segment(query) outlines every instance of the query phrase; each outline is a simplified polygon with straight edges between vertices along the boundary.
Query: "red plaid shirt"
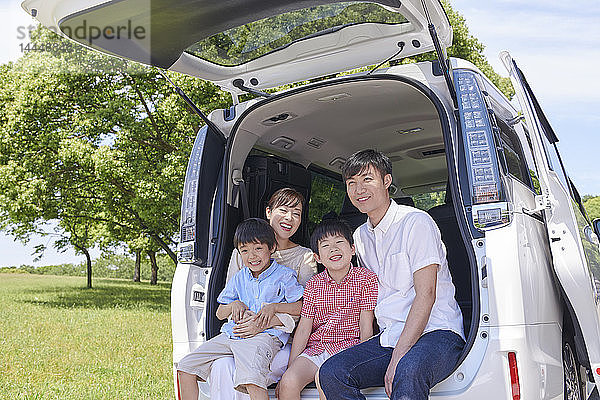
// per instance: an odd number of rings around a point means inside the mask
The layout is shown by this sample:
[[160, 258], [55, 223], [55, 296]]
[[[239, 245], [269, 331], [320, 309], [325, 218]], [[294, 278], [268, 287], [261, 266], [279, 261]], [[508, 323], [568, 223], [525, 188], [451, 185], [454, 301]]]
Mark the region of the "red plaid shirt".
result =
[[308, 281], [305, 288], [301, 316], [307, 318], [313, 319], [312, 330], [304, 353], [310, 356], [320, 354], [325, 350], [331, 355], [359, 343], [360, 334], [359, 323], [360, 311], [365, 310], [374, 310], [377, 302], [378, 290], [378, 283], [377, 276], [371, 271], [365, 268], [352, 266], [344, 279], [339, 284], [330, 278], [326, 270], [318, 274]]

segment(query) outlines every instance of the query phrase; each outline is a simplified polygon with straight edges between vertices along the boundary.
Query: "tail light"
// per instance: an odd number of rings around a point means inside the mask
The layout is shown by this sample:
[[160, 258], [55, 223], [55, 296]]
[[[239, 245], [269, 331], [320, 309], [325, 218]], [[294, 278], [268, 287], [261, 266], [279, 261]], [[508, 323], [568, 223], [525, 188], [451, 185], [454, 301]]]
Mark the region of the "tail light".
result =
[[509, 367], [511, 383], [512, 399], [515, 400], [520, 400], [521, 397], [520, 392], [520, 387], [518, 371], [516, 356], [516, 352], [509, 352], [508, 355]]
[[181, 388], [179, 380], [179, 374], [180, 373], [176, 372], [176, 380], [177, 390], [176, 395], [177, 393], [177, 400], [182, 400], [181, 392]]

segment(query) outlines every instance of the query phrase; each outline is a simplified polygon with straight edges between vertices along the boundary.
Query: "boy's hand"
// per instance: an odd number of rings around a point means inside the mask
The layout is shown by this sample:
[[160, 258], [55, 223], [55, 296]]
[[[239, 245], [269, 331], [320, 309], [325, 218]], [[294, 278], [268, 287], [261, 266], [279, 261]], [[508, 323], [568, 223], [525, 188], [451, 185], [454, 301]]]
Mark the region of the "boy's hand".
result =
[[247, 309], [248, 311], [248, 306], [242, 302], [238, 300], [236, 300], [231, 303], [230, 302], [231, 312], [231, 318], [232, 318], [234, 322], [238, 323], [243, 317]]
[[254, 319], [259, 327], [263, 330], [271, 326], [272, 319], [275, 315], [277, 311], [277, 303], [273, 303], [269, 304], [265, 304], [261, 309], [256, 315]]

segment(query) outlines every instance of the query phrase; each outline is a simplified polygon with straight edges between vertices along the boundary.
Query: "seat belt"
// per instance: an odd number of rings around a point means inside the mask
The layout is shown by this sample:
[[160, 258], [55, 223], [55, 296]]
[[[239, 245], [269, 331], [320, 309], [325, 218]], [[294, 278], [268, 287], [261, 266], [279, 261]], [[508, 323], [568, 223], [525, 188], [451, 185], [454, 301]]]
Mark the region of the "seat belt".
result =
[[247, 188], [246, 188], [241, 171], [236, 169], [237, 170], [233, 170], [232, 179], [235, 185], [236, 185], [237, 191], [236, 195], [238, 195], [242, 206], [242, 211], [244, 220], [250, 218], [250, 214], [248, 202]]

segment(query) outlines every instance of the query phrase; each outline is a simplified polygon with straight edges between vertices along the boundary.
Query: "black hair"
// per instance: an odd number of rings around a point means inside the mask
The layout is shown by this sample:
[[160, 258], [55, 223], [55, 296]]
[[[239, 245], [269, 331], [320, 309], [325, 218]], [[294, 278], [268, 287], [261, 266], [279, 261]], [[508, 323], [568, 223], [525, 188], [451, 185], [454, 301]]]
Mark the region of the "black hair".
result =
[[359, 174], [368, 169], [369, 166], [373, 166], [380, 174], [383, 180], [385, 175], [389, 174], [392, 175], [392, 166], [389, 158], [381, 152], [371, 149], [366, 149], [352, 154], [344, 164], [341, 169], [342, 174], [344, 181], [345, 181], [355, 175]]
[[276, 246], [276, 239], [274, 230], [266, 220], [258, 218], [248, 218], [237, 226], [234, 236], [234, 245], [238, 250], [241, 245], [258, 242], [259, 243], [266, 244], [270, 250], [274, 250]]
[[324, 219], [321, 223], [316, 226], [311, 236], [310, 242], [311, 248], [314, 253], [319, 254], [318, 247], [320, 241], [327, 237], [338, 235], [343, 236], [348, 241], [350, 245], [353, 245], [353, 240], [352, 231], [346, 222], [340, 219]]
[[267, 207], [272, 210], [280, 206], [286, 206], [294, 208], [299, 204], [303, 206], [305, 202], [304, 196], [296, 190], [291, 188], [282, 188], [273, 193], [271, 197], [268, 202]]

